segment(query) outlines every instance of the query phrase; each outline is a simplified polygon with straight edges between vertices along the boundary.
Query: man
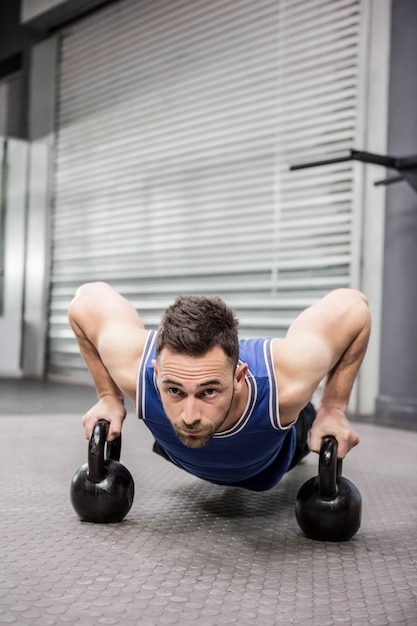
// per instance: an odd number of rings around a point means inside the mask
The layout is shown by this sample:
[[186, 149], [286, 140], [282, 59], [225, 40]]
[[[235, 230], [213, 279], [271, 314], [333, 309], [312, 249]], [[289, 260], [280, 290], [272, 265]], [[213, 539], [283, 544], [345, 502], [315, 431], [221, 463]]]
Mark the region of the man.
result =
[[[309, 448], [319, 453], [323, 435], [334, 435], [338, 442], [338, 457], [343, 458], [360, 440], [345, 416], [353, 384], [365, 354], [370, 332], [370, 317], [366, 299], [361, 292], [351, 289], [337, 289], [297, 316], [283, 339], [238, 340], [238, 323], [233, 312], [221, 299], [192, 296], [179, 297], [166, 311], [157, 332], [146, 330], [132, 305], [105, 283], [90, 283], [79, 288], [69, 310], [69, 318], [81, 352], [96, 386], [98, 401], [83, 417], [85, 436], [89, 437], [95, 423], [101, 418], [109, 422], [109, 441], [120, 433], [125, 416], [124, 395], [136, 405], [138, 414], [151, 431], [155, 439], [154, 451], [180, 467], [203, 479], [219, 484], [237, 486], [258, 491], [269, 489], [308, 452], [307, 435], [310, 430]], [[324, 383], [317, 414], [309, 401], [323, 379]]]

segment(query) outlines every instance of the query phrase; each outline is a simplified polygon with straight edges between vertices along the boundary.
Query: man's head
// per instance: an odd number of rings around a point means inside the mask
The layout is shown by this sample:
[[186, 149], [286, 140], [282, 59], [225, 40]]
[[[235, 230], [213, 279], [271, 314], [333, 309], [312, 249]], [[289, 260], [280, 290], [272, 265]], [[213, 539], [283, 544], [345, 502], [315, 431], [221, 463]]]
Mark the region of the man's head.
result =
[[237, 329], [239, 324], [232, 310], [219, 298], [184, 296], [179, 298], [165, 311], [157, 334], [155, 372], [163, 406], [168, 419], [181, 442], [189, 447], [200, 448], [207, 444], [219, 430], [227, 427], [236, 392], [240, 393], [243, 389], [247, 366], [242, 364], [238, 366], [239, 346]]
[[171, 352], [193, 356], [202, 356], [215, 347], [220, 347], [231, 362], [232, 368], [236, 367], [239, 354], [238, 331], [238, 321], [232, 309], [225, 304], [219, 297], [189, 296], [181, 296], [166, 310], [159, 327], [156, 346], [156, 353], [157, 359], [164, 348], [168, 348]]

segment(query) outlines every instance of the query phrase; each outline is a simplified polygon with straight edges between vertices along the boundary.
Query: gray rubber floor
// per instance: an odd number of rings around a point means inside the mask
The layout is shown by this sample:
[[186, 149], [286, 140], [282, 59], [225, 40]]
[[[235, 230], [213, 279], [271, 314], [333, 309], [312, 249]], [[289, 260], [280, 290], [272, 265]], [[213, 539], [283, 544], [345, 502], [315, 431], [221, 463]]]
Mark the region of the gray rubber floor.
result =
[[154, 625], [175, 624], [266, 626], [293, 624], [321, 625], [350, 624], [356, 625], [417, 624], [417, 433], [357, 423], [362, 442], [344, 462], [344, 474], [357, 485], [363, 496], [362, 526], [353, 540], [343, 543], [314, 542], [304, 537], [296, 524], [294, 509], [296, 494], [303, 482], [317, 473], [317, 455], [311, 455], [269, 493], [256, 494], [233, 488], [217, 487], [195, 479], [152, 453], [150, 434], [131, 412], [125, 425], [121, 459], [135, 477], [136, 493], [132, 509], [122, 524], [98, 525], [80, 522], [72, 509], [68, 489], [73, 472], [86, 460], [87, 448], [80, 422], [81, 414], [95, 398], [90, 388], [32, 382], [0, 381], [0, 501], [0, 623], [48, 626], [71, 624], [78, 626], [132, 624]]

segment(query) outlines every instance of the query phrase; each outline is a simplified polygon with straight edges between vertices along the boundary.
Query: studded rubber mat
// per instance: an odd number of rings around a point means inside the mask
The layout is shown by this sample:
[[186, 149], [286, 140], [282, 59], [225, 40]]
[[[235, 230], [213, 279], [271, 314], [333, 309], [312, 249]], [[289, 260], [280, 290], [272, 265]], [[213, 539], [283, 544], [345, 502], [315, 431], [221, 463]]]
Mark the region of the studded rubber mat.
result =
[[294, 511], [295, 496], [302, 483], [317, 473], [317, 455], [311, 455], [270, 492], [260, 494], [211, 485], [190, 476], [151, 452], [152, 440], [145, 427], [130, 414], [125, 424], [121, 460], [134, 476], [136, 492], [133, 506], [125, 521], [107, 526], [80, 522], [70, 504], [69, 487], [73, 472], [86, 461], [87, 449], [80, 423], [80, 415], [18, 415], [0, 416], [0, 543], [0, 624], [52, 626], [135, 625], [158, 626], [168, 624], [266, 626], [295, 624], [329, 626], [337, 624], [367, 625], [417, 624], [417, 434], [357, 423], [361, 442], [344, 463], [343, 474], [355, 483], [363, 495], [362, 527], [351, 541], [340, 543], [317, 542], [305, 538], [297, 526]]

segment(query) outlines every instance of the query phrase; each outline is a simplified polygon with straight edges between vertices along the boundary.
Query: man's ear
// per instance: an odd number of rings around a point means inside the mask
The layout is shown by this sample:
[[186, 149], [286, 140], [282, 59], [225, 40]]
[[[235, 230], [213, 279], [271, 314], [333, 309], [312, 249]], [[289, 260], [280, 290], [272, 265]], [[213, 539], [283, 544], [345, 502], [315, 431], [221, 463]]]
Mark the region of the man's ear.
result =
[[236, 368], [235, 377], [235, 383], [234, 387], [236, 392], [240, 391], [242, 389], [248, 369], [248, 365], [246, 364], [241, 364]]

